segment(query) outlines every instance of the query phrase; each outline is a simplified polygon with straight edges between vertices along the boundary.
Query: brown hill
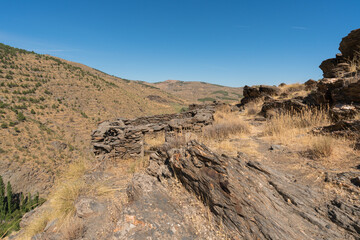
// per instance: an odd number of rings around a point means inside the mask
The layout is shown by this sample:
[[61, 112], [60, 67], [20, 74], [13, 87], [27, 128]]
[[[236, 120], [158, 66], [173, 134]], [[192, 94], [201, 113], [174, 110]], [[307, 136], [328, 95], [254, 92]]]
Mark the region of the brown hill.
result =
[[0, 44], [0, 173], [6, 181], [11, 181], [16, 191], [47, 191], [54, 179], [55, 174], [67, 164], [75, 159], [89, 154], [88, 148], [91, 130], [101, 121], [120, 117], [129, 118], [162, 113], [173, 113], [179, 111], [183, 106], [183, 102], [155, 87], [112, 76], [81, 64], [71, 62], [51, 56], [38, 54]]
[[238, 102], [242, 95], [242, 87], [229, 87], [213, 84], [202, 82], [198, 82], [194, 81], [190, 82], [174, 80], [169, 80], [150, 84], [152, 86], [159, 88], [191, 103], [207, 102], [211, 102], [215, 100], [219, 100], [225, 102]]

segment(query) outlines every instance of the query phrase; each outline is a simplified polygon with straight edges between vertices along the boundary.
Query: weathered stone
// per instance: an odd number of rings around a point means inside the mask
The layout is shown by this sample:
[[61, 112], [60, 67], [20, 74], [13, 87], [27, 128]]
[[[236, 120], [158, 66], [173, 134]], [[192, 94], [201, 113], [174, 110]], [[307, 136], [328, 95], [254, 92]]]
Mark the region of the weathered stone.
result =
[[67, 148], [67, 144], [63, 143], [59, 141], [55, 141], [51, 142], [51, 144], [55, 149], [60, 150], [65, 150]]
[[271, 96], [278, 95], [280, 93], [280, 89], [279, 88], [274, 86], [260, 85], [259, 90], [259, 91], [262, 95], [266, 95]]
[[280, 93], [280, 89], [278, 87], [272, 86], [262, 85], [258, 87], [250, 87], [246, 85], [243, 89], [243, 93], [244, 97], [242, 98], [240, 106], [241, 105], [242, 106], [252, 101], [267, 97], [269, 97], [277, 95]]
[[[168, 165], [168, 169], [174, 170], [173, 174], [178, 178], [188, 191], [192, 192], [208, 206], [216, 219], [224, 225], [230, 239], [356, 239], [360, 236], [358, 219], [359, 213], [358, 207], [349, 203], [342, 199], [338, 199], [330, 202], [324, 202], [317, 192], [296, 182], [288, 181], [288, 178], [269, 168], [264, 167], [261, 163], [252, 161], [246, 162], [246, 157], [232, 158], [215, 154], [203, 145], [191, 140], [186, 147], [169, 150], [165, 153], [161, 151], [151, 157], [150, 162], [155, 161], [157, 166]], [[137, 187], [132, 187], [130, 198], [137, 203], [143, 202], [156, 204], [159, 201], [150, 200], [148, 194], [159, 190], [151, 189], [159, 183], [146, 181], [143, 179], [135, 182], [143, 185], [143, 190], [139, 191]], [[136, 234], [144, 228], [139, 228], [131, 234]], [[152, 222], [160, 220], [155, 216]], [[158, 173], [152, 171], [153, 176]], [[157, 198], [164, 198], [156, 194]], [[159, 208], [155, 205], [155, 209]]]
[[148, 133], [158, 132], [161, 131], [166, 133], [171, 131], [180, 132], [186, 132], [191, 131], [198, 132], [205, 126], [211, 124], [214, 120], [213, 115], [217, 104], [204, 105], [192, 105], [189, 111], [178, 114], [168, 114], [137, 118], [138, 119], [120, 119], [120, 118], [113, 122], [106, 121], [100, 124], [97, 129], [92, 134], [92, 143], [95, 155], [109, 154], [113, 154], [112, 150], [115, 149], [115, 155], [122, 157], [126, 155], [133, 156], [142, 155], [144, 152], [144, 135]]
[[306, 89], [307, 91], [316, 89], [317, 85], [317, 82], [314, 80], [310, 79], [304, 83], [305, 87], [305, 91]]
[[355, 107], [351, 105], [338, 104], [333, 107], [333, 108], [329, 110], [330, 116], [333, 122], [336, 122], [342, 120], [349, 120], [353, 119], [358, 112]]
[[360, 29], [356, 29], [356, 30], [351, 31], [347, 36], [343, 38], [340, 44], [339, 50], [340, 50], [344, 58], [352, 60], [355, 56], [359, 54], [360, 50]]
[[75, 203], [76, 215], [81, 218], [85, 218], [102, 211], [104, 207], [98, 202], [91, 198], [81, 198]]
[[266, 102], [263, 105], [260, 114], [264, 116], [265, 117], [270, 117], [269, 111], [272, 111], [276, 113], [284, 112], [288, 111], [293, 112], [299, 112], [305, 109], [306, 107], [306, 105], [299, 101], [294, 99], [289, 99], [291, 100], [278, 100]]

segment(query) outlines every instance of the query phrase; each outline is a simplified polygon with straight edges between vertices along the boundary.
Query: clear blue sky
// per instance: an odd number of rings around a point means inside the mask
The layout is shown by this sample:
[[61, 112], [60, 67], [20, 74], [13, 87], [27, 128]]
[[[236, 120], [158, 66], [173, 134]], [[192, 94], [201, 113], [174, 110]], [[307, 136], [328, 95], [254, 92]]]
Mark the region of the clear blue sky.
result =
[[114, 75], [134, 80], [142, 80], [152, 82], [173, 79], [188, 81], [203, 81], [231, 86], [238, 86], [258, 84], [273, 84], [297, 82], [303, 82], [310, 78], [319, 79], [322, 74], [318, 67], [321, 61], [334, 56], [338, 51], [339, 41], [352, 30], [360, 27], [360, 0], [246, 0], [170, 0], [66, 1], [9, 0], [1, 2], [0, 21], [0, 42], [16, 47], [57, 56], [69, 60], [82, 63]]

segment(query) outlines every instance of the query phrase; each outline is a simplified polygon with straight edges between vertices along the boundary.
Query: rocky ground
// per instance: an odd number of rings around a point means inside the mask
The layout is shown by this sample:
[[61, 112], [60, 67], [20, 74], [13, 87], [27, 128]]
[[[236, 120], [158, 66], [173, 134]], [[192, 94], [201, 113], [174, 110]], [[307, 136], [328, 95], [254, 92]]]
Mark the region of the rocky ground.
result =
[[[216, 141], [186, 139], [177, 140], [175, 145], [172, 137], [167, 137], [163, 144], [152, 148], [147, 153], [149, 157], [146, 166], [142, 165], [132, 172], [132, 161], [117, 158], [109, 152], [99, 152], [99, 164], [84, 174], [83, 178], [88, 186], [101, 183], [106, 194], [83, 194], [76, 199], [73, 221], [78, 223], [66, 228], [55, 224], [57, 220], [49, 221], [43, 232], [37, 235], [34, 239], [205, 239], [359, 239], [360, 196], [359, 185], [356, 180], [360, 174], [360, 156], [355, 152], [349, 153], [353, 160], [339, 164], [330, 164], [326, 158], [314, 158], [305, 155], [290, 143], [281, 143], [277, 140], [264, 135], [267, 122], [264, 118], [246, 115], [245, 111], [240, 113], [229, 112], [227, 116], [236, 116], [248, 127], [249, 131], [241, 134], [233, 134], [223, 141], [232, 142], [231, 148], [222, 148]], [[107, 132], [113, 132], [112, 139], [117, 135], [112, 131], [119, 126], [108, 127]], [[243, 146], [247, 144], [255, 148], [250, 152]], [[213, 122], [211, 114], [206, 120]], [[218, 117], [215, 111], [215, 125]], [[198, 119], [192, 123], [197, 124]]]

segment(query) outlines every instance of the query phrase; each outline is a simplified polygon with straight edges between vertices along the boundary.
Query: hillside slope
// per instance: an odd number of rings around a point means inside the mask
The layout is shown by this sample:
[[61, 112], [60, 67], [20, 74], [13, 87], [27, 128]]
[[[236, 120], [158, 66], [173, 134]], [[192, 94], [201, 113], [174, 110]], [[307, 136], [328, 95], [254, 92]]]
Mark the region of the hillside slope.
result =
[[54, 180], [55, 174], [60, 172], [63, 167], [74, 159], [89, 155], [90, 132], [102, 120], [123, 117], [129, 118], [154, 114], [178, 112], [183, 106], [182, 101], [154, 87], [108, 75], [104, 73], [89, 67], [50, 56], [38, 54], [0, 44], [0, 173], [6, 182], [10, 180], [16, 191], [35, 191], [46, 192]]
[[169, 80], [161, 82], [153, 83], [150, 85], [159, 88], [176, 96], [188, 101], [189, 103], [210, 102], [215, 100], [219, 100], [225, 102], [238, 102], [242, 95], [242, 87], [237, 87], [237, 88], [218, 85], [202, 82], [189, 82], [174, 80]]

